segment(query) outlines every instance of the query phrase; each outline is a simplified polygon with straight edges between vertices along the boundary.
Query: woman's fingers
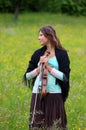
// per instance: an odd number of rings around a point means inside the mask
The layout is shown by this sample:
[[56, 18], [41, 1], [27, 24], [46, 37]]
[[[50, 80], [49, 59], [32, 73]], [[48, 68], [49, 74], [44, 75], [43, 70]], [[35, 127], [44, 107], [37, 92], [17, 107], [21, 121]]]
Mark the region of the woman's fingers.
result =
[[48, 58], [46, 56], [42, 56], [41, 58], [40, 56], [40, 63], [44, 63], [48, 62]]

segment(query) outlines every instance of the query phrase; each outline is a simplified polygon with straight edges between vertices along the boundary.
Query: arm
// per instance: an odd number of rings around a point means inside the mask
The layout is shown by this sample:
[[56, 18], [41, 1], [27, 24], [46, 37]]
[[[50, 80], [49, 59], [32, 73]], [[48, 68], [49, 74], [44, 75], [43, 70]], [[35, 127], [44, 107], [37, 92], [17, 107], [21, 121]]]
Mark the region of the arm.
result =
[[55, 70], [57, 69], [50, 67], [52, 66], [46, 65], [47, 70], [55, 77], [62, 81], [65, 81], [66, 79], [66, 77], [64, 73], [58, 70]]
[[69, 79], [70, 75], [70, 61], [68, 55], [66, 51], [58, 51], [61, 53], [57, 53], [58, 50], [56, 50], [56, 56], [59, 63], [59, 70], [64, 73], [67, 79], [67, 80], [64, 81], [66, 82], [62, 82], [62, 81], [57, 79], [57, 83], [58, 81], [60, 85], [61, 86], [63, 99], [65, 101], [67, 99], [69, 91], [70, 85]]
[[32, 72], [27, 72], [26, 75], [26, 79], [29, 80], [35, 77], [39, 74], [40, 70], [40, 67], [37, 67], [37, 68], [31, 71]]
[[27, 69], [23, 77], [23, 83], [26, 85], [30, 84], [29, 80], [30, 81], [29, 79], [27, 83], [26, 73], [28, 73], [32, 71], [37, 68], [37, 66], [39, 59], [39, 54], [38, 56], [35, 52], [31, 57], [31, 58], [28, 65]]

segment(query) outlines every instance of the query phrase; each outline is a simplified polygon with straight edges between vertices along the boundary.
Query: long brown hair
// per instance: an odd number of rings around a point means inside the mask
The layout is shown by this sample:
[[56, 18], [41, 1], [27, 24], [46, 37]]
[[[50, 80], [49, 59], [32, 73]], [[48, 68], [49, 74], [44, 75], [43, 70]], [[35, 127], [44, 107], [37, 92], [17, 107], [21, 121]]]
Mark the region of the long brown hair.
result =
[[59, 49], [66, 50], [62, 45], [58, 37], [57, 37], [55, 29], [51, 26], [45, 26], [41, 28], [40, 28], [39, 32], [40, 30], [44, 35], [46, 37], [50, 40], [51, 45]]

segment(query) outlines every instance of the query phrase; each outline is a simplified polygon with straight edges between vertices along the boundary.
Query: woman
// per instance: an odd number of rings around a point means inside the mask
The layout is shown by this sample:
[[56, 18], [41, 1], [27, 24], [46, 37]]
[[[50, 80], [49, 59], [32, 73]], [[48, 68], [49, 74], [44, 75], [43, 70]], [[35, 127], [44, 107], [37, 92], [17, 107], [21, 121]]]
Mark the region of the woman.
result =
[[[53, 126], [54, 127], [61, 128], [62, 130], [67, 128], [67, 120], [65, 110], [64, 103], [68, 95], [69, 89], [69, 76], [70, 70], [69, 65], [70, 63], [69, 58], [67, 54], [67, 52], [62, 46], [59, 40], [53, 27], [49, 26], [45, 26], [45, 27], [40, 28], [39, 32], [39, 36], [38, 38], [40, 42], [43, 47], [35, 51], [30, 60], [29, 65], [26, 72], [24, 76], [25, 80], [27, 80], [32, 83], [31, 79], [33, 79], [34, 80], [33, 85], [32, 97], [31, 101], [30, 114], [30, 128], [31, 128], [35, 130], [39, 130], [41, 127], [45, 129], [43, 130], [54, 130]], [[43, 89], [43, 76], [42, 70], [46, 70], [46, 83]]]

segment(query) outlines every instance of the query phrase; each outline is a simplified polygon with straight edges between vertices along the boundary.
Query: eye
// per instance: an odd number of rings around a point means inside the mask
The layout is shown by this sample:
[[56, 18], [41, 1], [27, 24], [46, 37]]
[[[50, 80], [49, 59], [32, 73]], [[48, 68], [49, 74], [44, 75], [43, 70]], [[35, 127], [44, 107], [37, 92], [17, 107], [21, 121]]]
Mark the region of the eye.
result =
[[43, 36], [43, 34], [40, 34], [40, 36]]
[[43, 36], [43, 33], [41, 32], [40, 31], [39, 36]]

